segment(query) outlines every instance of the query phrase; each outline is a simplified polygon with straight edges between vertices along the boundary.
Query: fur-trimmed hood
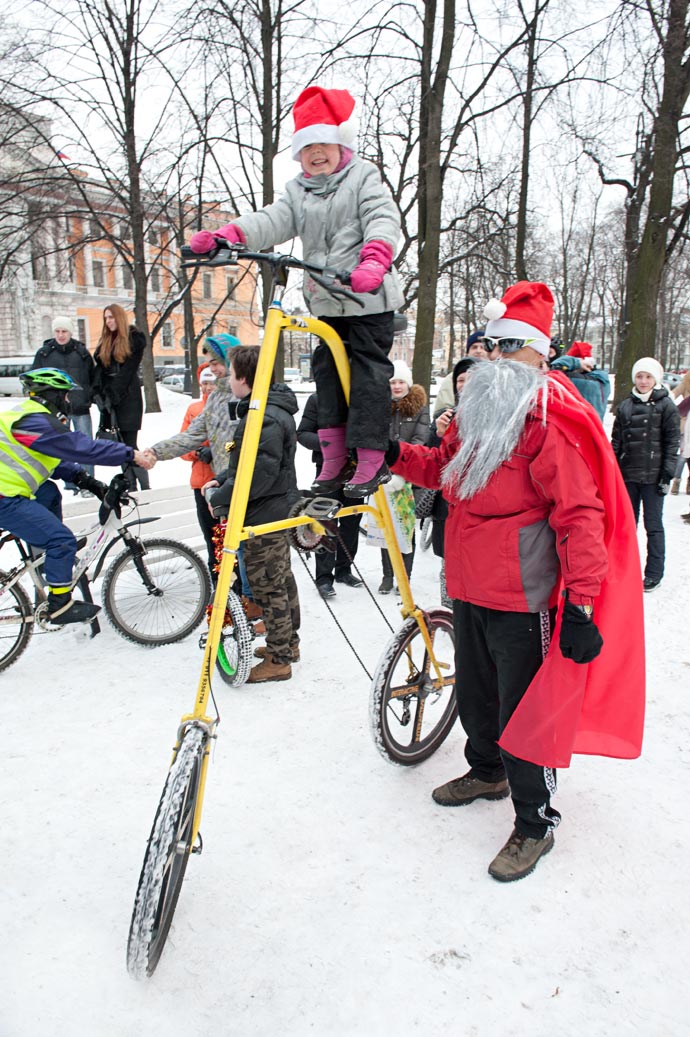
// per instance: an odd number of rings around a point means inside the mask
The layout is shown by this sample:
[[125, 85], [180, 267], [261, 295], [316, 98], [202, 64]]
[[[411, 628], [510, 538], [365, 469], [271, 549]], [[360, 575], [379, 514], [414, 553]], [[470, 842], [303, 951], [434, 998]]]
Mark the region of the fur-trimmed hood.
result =
[[424, 387], [418, 384], [413, 384], [410, 388], [408, 392], [401, 400], [391, 400], [391, 411], [392, 415], [398, 414], [403, 418], [414, 418], [427, 403], [427, 394]]

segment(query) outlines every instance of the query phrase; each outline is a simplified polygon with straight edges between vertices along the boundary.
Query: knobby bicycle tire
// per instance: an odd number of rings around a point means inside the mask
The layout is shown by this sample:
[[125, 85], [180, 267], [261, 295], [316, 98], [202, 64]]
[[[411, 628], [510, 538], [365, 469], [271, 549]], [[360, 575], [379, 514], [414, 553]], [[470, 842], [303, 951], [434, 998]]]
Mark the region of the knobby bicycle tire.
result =
[[137, 889], [127, 945], [127, 969], [134, 978], [141, 979], [151, 976], [157, 967], [169, 932], [192, 847], [192, 830], [199, 787], [203, 756], [206, 749], [207, 735], [200, 727], [190, 726], [185, 730], [165, 784], [148, 842]]
[[169, 538], [144, 538], [141, 542], [145, 549], [143, 563], [156, 587], [156, 593], [150, 593], [136, 567], [133, 552], [128, 548], [116, 557], [105, 574], [102, 591], [103, 603], [108, 620], [126, 640], [149, 647], [174, 643], [189, 635], [202, 621], [211, 592], [210, 574], [203, 560], [187, 545]]
[[447, 737], [457, 717], [455, 690], [455, 659], [452, 612], [438, 607], [425, 614], [426, 622], [443, 678], [443, 687], [436, 688], [436, 673], [431, 667], [429, 656], [416, 620], [410, 616], [389, 642], [379, 662], [373, 679], [370, 703], [370, 728], [376, 747], [388, 761], [403, 765], [413, 765], [426, 759], [434, 753]]
[[[5, 588], [0, 599], [0, 671], [7, 669], [17, 660], [26, 649], [32, 636], [34, 624], [33, 607], [25, 590], [18, 582], [11, 587]], [[8, 577], [4, 572], [0, 572], [0, 587], [4, 587]]]
[[217, 671], [222, 680], [230, 686], [238, 687], [246, 683], [251, 669], [253, 640], [251, 630], [239, 596], [231, 591], [228, 597], [227, 607], [232, 619], [232, 626], [223, 630], [218, 648], [217, 661]]

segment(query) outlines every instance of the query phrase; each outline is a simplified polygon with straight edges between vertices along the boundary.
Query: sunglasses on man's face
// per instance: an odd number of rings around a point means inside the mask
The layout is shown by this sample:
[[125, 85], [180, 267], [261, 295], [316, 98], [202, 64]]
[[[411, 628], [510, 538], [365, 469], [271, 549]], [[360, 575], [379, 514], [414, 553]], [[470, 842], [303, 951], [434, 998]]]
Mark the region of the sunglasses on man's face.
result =
[[537, 339], [531, 338], [517, 338], [513, 337], [495, 338], [486, 336], [482, 339], [482, 343], [487, 351], [492, 351], [497, 348], [500, 352], [508, 354], [517, 352], [523, 348], [532, 344]]

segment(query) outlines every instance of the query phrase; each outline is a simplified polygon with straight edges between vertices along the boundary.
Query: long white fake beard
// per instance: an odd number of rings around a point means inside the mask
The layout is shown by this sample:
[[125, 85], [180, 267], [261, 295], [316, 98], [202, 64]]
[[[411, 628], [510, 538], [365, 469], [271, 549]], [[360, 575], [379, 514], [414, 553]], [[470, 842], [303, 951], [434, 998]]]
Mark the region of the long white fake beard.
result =
[[461, 499], [468, 499], [484, 488], [495, 471], [514, 454], [528, 415], [540, 401], [545, 418], [548, 381], [538, 369], [523, 363], [502, 359], [495, 362], [483, 361], [476, 364], [467, 380], [456, 409], [456, 416], [460, 448], [445, 468], [442, 475], [442, 485]]

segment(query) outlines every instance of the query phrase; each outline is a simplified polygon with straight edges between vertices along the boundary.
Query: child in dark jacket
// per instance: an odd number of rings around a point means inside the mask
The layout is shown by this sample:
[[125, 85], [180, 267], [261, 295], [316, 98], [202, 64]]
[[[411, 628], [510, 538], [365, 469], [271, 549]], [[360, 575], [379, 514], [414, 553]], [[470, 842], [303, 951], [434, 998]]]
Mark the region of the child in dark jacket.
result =
[[[289, 535], [287, 531], [279, 531], [244, 540], [246, 570], [256, 603], [262, 608], [266, 629], [266, 647], [257, 649], [255, 653], [263, 661], [251, 670], [247, 683], [287, 680], [292, 677], [291, 664], [299, 659], [300, 606], [296, 583], [291, 569]], [[299, 496], [295, 471], [296, 431], [294, 419], [298, 406], [294, 393], [284, 384], [273, 384], [269, 390], [247, 507], [245, 525], [256, 525], [285, 519]], [[238, 347], [231, 353], [230, 388], [239, 401], [237, 408], [238, 421], [226, 477], [220, 485], [215, 479], [203, 488], [210, 506], [217, 517], [227, 515], [235, 481], [259, 354], [259, 347]]]
[[646, 357], [639, 360], [633, 366], [632, 373], [634, 385], [630, 395], [619, 406], [613, 426], [612, 445], [633, 506], [636, 523], [642, 505], [645, 530], [647, 535], [647, 558], [644, 573], [644, 591], [652, 591], [660, 584], [664, 572], [665, 552], [665, 536], [662, 517], [664, 497], [669, 491], [677, 460], [680, 430], [678, 411], [662, 383], [663, 369], [660, 363], [653, 358]]

